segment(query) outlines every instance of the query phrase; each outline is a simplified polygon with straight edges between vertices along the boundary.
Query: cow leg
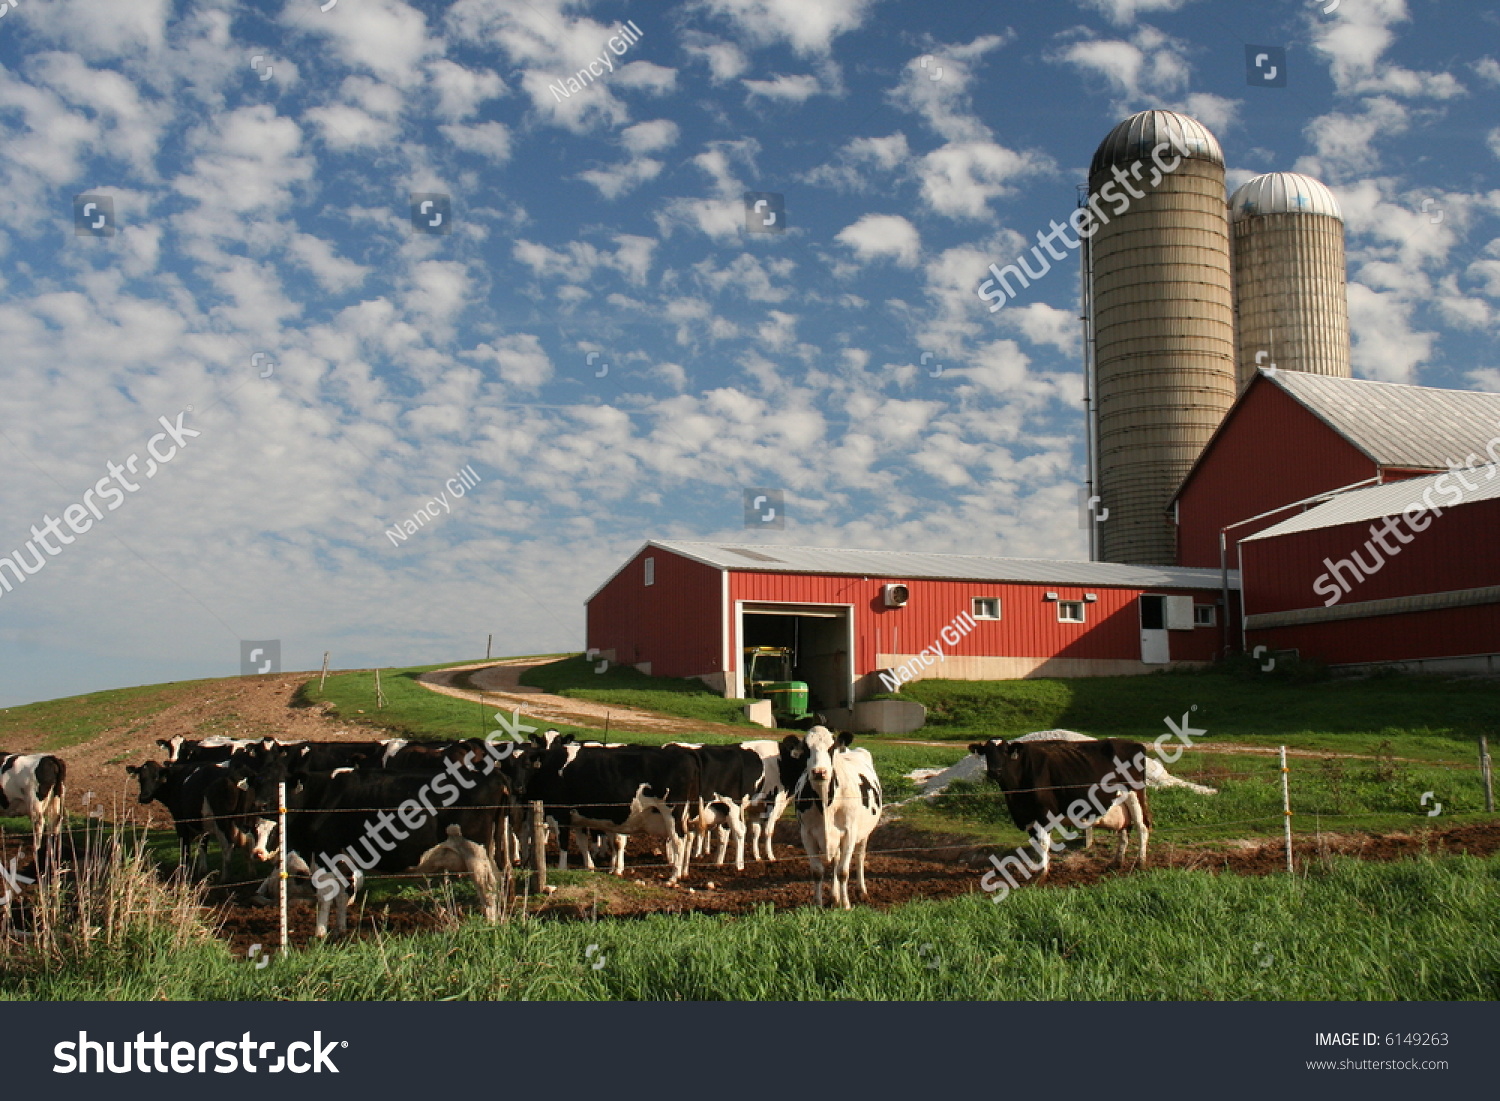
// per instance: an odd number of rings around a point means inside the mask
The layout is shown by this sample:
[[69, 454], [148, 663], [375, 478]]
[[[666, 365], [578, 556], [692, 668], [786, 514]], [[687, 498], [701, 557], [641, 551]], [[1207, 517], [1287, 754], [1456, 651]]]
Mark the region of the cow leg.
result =
[[743, 814], [743, 808], [738, 805], [732, 805], [728, 830], [735, 840], [735, 869], [742, 872], [745, 867], [745, 839], [746, 829]]
[[1141, 804], [1139, 797], [1132, 793], [1130, 801], [1130, 808], [1131, 824], [1137, 832], [1139, 837], [1139, 866], [1145, 867], [1147, 860], [1147, 846], [1149, 834], [1149, 830], [1146, 824], [1144, 808]]
[[834, 904], [848, 910], [853, 908], [849, 895], [849, 884], [851, 865], [854, 854], [854, 848], [849, 834], [845, 832], [840, 834], [834, 847], [836, 862], [834, 869]]
[[591, 850], [590, 835], [591, 831], [580, 829], [573, 832], [574, 841], [582, 858], [584, 866], [587, 870], [594, 870], [595, 866]]
[[1129, 826], [1127, 825], [1115, 832], [1115, 842], [1114, 851], [1111, 863], [1111, 867], [1119, 867], [1123, 866], [1125, 854], [1128, 847]]
[[1084, 834], [1085, 842], [1084, 846], [1085, 850], [1091, 850], [1094, 842], [1094, 827], [1090, 825], [1084, 828]]
[[621, 833], [612, 834], [613, 852], [611, 862], [611, 870], [614, 875], [621, 877], [625, 876], [625, 860], [628, 835]]
[[805, 822], [802, 827], [802, 838], [812, 874], [817, 877], [815, 893], [815, 905], [822, 907], [823, 901], [824, 863], [822, 857], [822, 845], [817, 835], [820, 831], [813, 831]]
[[1039, 879], [1046, 879], [1050, 869], [1051, 841], [1050, 832], [1043, 827], [1038, 825], [1034, 827], [1035, 835], [1034, 845], [1038, 849], [1040, 862]]
[[857, 868], [858, 886], [862, 898], [868, 899], [869, 893], [866, 885], [865, 872], [866, 856], [869, 838], [869, 833], [858, 843]]

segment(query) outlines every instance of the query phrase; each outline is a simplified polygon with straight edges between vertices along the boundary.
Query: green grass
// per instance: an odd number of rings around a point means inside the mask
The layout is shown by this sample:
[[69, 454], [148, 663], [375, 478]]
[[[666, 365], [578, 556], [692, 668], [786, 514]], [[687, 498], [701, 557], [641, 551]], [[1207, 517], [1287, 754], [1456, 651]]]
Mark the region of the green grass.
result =
[[213, 940], [169, 951], [163, 941], [133, 942], [129, 952], [97, 951], [64, 969], [14, 957], [0, 961], [0, 997], [13, 999], [412, 1000], [463, 999], [599, 1000], [1059, 1000], [1455, 1000], [1500, 998], [1500, 858], [1443, 857], [1382, 864], [1335, 858], [1294, 877], [1155, 870], [1112, 879], [1087, 888], [1018, 890], [998, 905], [982, 894], [882, 911], [759, 910], [745, 917], [667, 915], [632, 921], [562, 922], [523, 920], [491, 927], [473, 920], [451, 930], [312, 947], [259, 971]]
[[628, 666], [611, 664], [602, 672], [596, 672], [598, 664], [578, 654], [527, 671], [521, 678], [521, 683], [558, 695], [605, 704], [642, 709], [704, 722], [745, 726], [752, 726], [743, 715], [744, 700], [726, 699], [699, 680], [647, 676]]
[[214, 684], [215, 680], [199, 680], [94, 692], [77, 696], [0, 709], [0, 745], [28, 744], [34, 752], [55, 752], [90, 740], [105, 731], [144, 723], [171, 706], [202, 699], [206, 686]]
[[1480, 732], [1500, 732], [1500, 682], [1462, 681], [1432, 676], [1396, 676], [1328, 679], [1304, 683], [1269, 675], [1255, 677], [1222, 670], [1123, 677], [997, 681], [922, 680], [905, 686], [901, 695], [928, 706], [926, 737], [962, 739], [977, 735], [996, 736], [1060, 727], [1101, 736], [1152, 736], [1164, 730], [1163, 716], [1177, 718], [1194, 706], [1193, 725], [1208, 729], [1209, 737], [1288, 734], [1302, 731], [1341, 736], [1335, 744], [1348, 751], [1348, 735], [1378, 736], [1387, 729], [1419, 730], [1465, 742]]

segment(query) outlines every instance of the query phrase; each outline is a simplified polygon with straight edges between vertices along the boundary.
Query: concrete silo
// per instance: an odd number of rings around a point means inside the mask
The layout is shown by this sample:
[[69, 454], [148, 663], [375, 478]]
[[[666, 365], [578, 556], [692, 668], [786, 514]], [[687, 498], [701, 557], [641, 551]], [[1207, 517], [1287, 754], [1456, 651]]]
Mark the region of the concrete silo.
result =
[[1091, 550], [1095, 559], [1132, 564], [1167, 564], [1175, 561], [1175, 532], [1165, 511], [1173, 494], [1235, 398], [1235, 342], [1224, 160], [1216, 138], [1196, 120], [1170, 111], [1145, 111], [1120, 122], [1098, 147], [1090, 168], [1088, 205], [1075, 212], [1073, 225], [1084, 241], [1083, 267], [1090, 436], [1090, 494], [1098, 496], [1099, 522], [1092, 524]]
[[1230, 201], [1238, 357], [1238, 389], [1243, 390], [1261, 366], [1351, 378], [1344, 233], [1341, 212], [1333, 194], [1317, 180], [1295, 173], [1269, 173], [1253, 178], [1235, 191]]

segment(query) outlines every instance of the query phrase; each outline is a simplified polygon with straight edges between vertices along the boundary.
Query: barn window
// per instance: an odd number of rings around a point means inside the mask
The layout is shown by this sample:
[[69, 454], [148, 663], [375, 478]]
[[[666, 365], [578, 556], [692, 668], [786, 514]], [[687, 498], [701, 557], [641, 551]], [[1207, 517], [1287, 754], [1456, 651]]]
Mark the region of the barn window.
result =
[[1001, 616], [1001, 600], [997, 597], [977, 597], [972, 599], [971, 616], [976, 619], [1000, 620]]
[[1085, 622], [1085, 604], [1081, 601], [1058, 601], [1058, 622], [1081, 623]]
[[648, 557], [644, 559], [644, 586], [650, 586], [654, 584], [654, 557]]
[[1216, 607], [1212, 605], [1194, 605], [1194, 622], [1195, 626], [1211, 627], [1216, 625]]

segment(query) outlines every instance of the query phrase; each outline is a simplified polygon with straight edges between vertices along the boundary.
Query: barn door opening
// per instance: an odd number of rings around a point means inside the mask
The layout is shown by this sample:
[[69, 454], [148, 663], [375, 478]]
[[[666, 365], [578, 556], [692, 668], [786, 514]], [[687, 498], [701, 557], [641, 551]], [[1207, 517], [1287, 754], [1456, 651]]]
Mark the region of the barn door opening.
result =
[[1165, 596], [1144, 594], [1139, 597], [1141, 652], [1141, 661], [1145, 664], [1166, 664], [1170, 662], [1170, 650]]

